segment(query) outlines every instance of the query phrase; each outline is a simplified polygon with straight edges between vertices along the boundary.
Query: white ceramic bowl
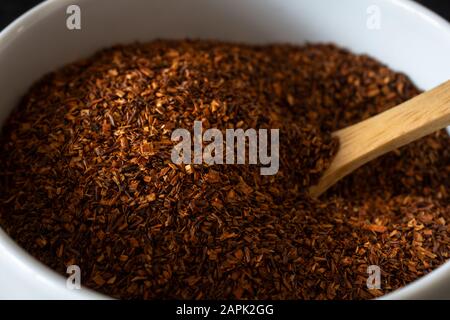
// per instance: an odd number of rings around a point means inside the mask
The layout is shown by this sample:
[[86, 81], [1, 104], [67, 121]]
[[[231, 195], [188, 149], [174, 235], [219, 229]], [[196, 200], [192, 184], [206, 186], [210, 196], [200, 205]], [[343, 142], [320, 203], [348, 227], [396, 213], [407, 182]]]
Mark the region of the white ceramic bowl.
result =
[[[0, 121], [3, 121], [32, 83], [44, 74], [60, 66], [91, 54], [101, 48], [118, 43], [128, 43], [137, 40], [144, 41], [156, 38], [210, 38], [258, 43], [273, 42], [332, 42], [348, 48], [357, 53], [367, 53], [399, 71], [405, 72], [421, 89], [428, 89], [450, 78], [450, 26], [446, 21], [421, 6], [407, 0], [313, 0], [117, 0], [50, 0], [39, 5], [19, 18], [0, 33]], [[89, 290], [66, 290], [64, 278], [42, 265], [16, 245], [4, 232], [0, 230], [0, 298], [54, 298], [58, 299], [105, 298]], [[399, 299], [450, 298], [450, 263], [446, 263], [430, 274], [411, 284], [384, 297]], [[81, 9], [81, 30], [70, 30], [66, 29], [67, 7], [72, 4], [78, 4]]]

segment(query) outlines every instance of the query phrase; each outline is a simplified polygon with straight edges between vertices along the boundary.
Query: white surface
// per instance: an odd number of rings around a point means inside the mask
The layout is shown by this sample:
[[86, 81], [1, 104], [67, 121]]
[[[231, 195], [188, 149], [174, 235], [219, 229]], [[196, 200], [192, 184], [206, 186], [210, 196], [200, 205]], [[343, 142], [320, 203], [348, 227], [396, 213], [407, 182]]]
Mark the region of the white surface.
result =
[[[137, 40], [143, 41], [158, 38], [210, 38], [258, 43], [271, 42], [332, 42], [348, 48], [357, 53], [367, 53], [388, 64], [391, 68], [407, 73], [421, 89], [428, 89], [450, 78], [450, 27], [447, 22], [417, 4], [404, 0], [233, 0], [62, 0], [49, 0], [23, 15], [0, 34], [0, 86], [3, 90], [0, 96], [0, 122], [4, 119], [32, 83], [44, 74], [62, 65], [86, 56], [103, 47], [118, 43], [127, 43]], [[62, 299], [97, 298], [101, 296], [86, 290], [74, 291], [66, 289], [64, 279], [40, 264], [20, 249], [0, 230], [0, 298], [58, 298]], [[436, 271], [385, 298], [450, 298], [450, 264], [446, 263]], [[82, 16], [82, 30], [70, 31], [66, 29], [66, 7], [71, 4], [80, 4]], [[381, 29], [372, 31], [366, 27], [367, 7], [377, 5], [381, 14]]]

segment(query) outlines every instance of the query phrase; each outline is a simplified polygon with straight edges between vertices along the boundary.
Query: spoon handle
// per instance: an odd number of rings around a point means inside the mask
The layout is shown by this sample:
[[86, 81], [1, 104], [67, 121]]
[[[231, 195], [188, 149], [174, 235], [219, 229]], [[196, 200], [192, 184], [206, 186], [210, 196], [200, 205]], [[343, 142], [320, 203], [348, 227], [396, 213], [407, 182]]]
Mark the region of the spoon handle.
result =
[[310, 196], [317, 197], [342, 178], [364, 164], [386, 153], [450, 125], [450, 79], [442, 84], [382, 113], [353, 125], [337, 131], [332, 134], [340, 139], [340, 147], [329, 168], [325, 171], [318, 184], [310, 188]]

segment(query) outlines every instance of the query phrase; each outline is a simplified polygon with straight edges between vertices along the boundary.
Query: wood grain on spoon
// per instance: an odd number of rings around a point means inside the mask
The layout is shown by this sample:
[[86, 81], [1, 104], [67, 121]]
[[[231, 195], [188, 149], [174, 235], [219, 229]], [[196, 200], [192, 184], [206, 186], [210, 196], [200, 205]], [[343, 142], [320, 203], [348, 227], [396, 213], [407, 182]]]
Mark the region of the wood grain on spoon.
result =
[[323, 174], [317, 185], [310, 187], [309, 193], [313, 197], [318, 197], [339, 180], [364, 164], [386, 153], [450, 125], [450, 80], [433, 89], [423, 93], [391, 109], [356, 124], [334, 132], [333, 136], [339, 137], [340, 147], [330, 166]]

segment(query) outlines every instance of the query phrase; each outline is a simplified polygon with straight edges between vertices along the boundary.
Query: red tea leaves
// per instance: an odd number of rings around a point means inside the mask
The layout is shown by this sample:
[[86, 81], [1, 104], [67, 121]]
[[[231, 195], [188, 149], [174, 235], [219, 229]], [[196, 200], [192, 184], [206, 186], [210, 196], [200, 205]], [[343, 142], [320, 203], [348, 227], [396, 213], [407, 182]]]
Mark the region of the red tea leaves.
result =
[[[46, 76], [32, 88], [5, 124], [0, 145], [0, 225], [21, 245], [41, 261], [64, 275], [68, 264], [80, 265], [84, 285], [118, 298], [269, 299], [369, 299], [401, 287], [434, 269], [449, 258], [449, 206], [450, 139], [442, 130], [369, 163], [341, 181], [319, 200], [310, 199], [306, 192], [328, 166], [338, 146], [329, 133], [395, 106], [419, 93], [409, 79], [366, 56], [359, 56], [331, 45], [277, 45], [255, 46], [207, 41], [181, 41], [162, 41], [109, 48]], [[191, 128], [194, 120], [202, 120], [203, 128], [280, 128], [280, 171], [274, 176], [261, 176], [255, 165], [175, 165], [170, 160], [172, 129]], [[382, 269], [381, 290], [366, 289], [367, 267], [376, 264]]]

